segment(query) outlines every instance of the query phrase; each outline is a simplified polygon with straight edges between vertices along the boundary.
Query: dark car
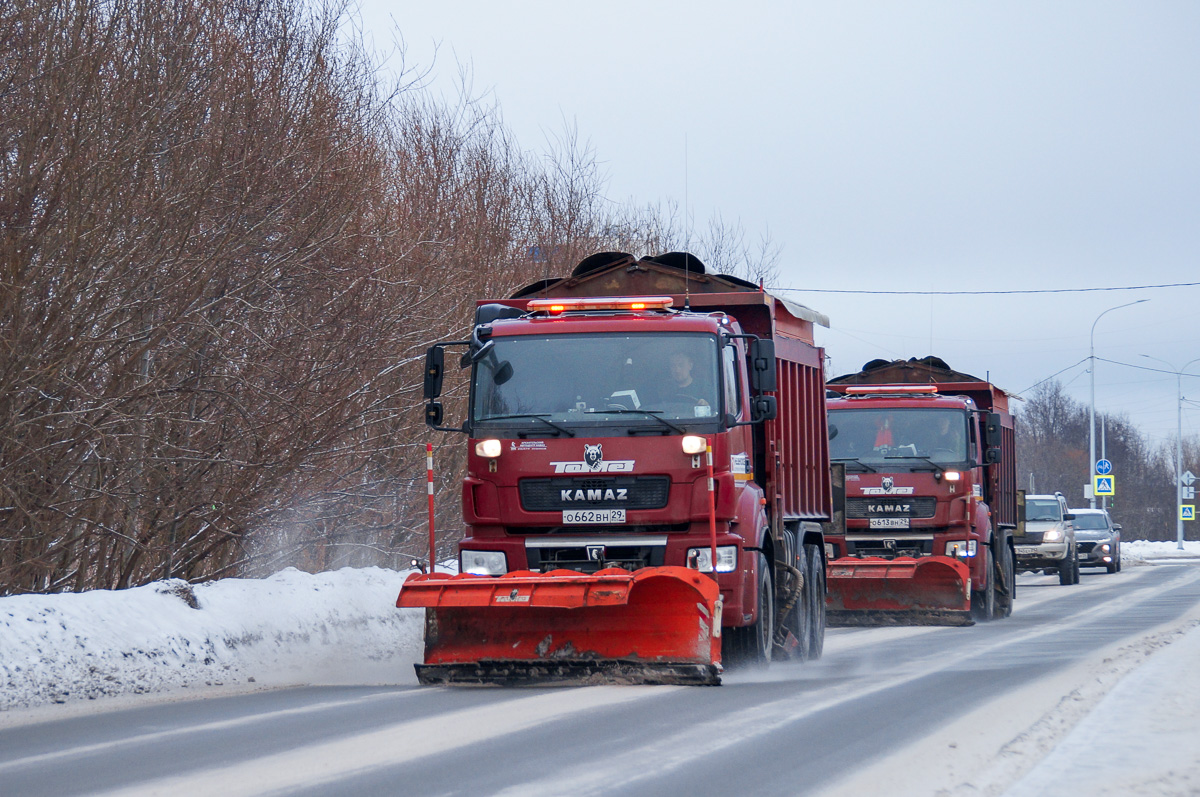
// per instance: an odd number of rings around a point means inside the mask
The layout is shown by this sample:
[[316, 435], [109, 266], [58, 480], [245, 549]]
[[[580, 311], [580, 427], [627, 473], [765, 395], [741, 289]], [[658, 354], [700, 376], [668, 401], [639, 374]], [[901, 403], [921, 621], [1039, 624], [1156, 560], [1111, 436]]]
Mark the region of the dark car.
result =
[[1080, 567], [1105, 567], [1108, 573], [1118, 572], [1121, 568], [1120, 535], [1120, 526], [1112, 523], [1107, 511], [1100, 509], [1071, 509], [1075, 517], [1074, 521], [1078, 560]]

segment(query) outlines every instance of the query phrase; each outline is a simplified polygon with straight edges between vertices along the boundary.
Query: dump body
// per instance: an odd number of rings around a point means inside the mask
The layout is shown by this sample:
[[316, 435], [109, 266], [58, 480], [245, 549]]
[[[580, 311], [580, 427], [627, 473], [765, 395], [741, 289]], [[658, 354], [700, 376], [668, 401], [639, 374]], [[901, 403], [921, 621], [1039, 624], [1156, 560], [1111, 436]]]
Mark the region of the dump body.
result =
[[[920, 624], [970, 624], [972, 604], [976, 618], [1008, 614], [1015, 591], [1011, 538], [1017, 519], [1014, 421], [1009, 411], [1008, 394], [988, 382], [950, 370], [943, 362], [932, 359], [875, 363], [861, 372], [830, 380], [829, 389], [840, 396], [829, 401], [833, 459], [846, 463], [846, 533], [828, 535], [830, 624], [879, 624], [882, 620]], [[878, 560], [910, 561], [917, 566], [890, 570], [879, 565]], [[942, 587], [952, 572], [958, 573], [959, 589], [946, 592]], [[879, 600], [870, 601], [872, 584]]]
[[[474, 347], [483, 354], [472, 364], [462, 502], [465, 533], [458, 546], [464, 579], [503, 581], [516, 571], [536, 590], [560, 583], [577, 596], [591, 589], [589, 579], [618, 570], [641, 579], [648, 571], [664, 575], [655, 582], [672, 595], [653, 608], [623, 609], [615, 621], [591, 632], [599, 610], [580, 604], [538, 616], [526, 607], [478, 605], [448, 643], [443, 632], [451, 619], [425, 578], [401, 594], [400, 605], [427, 605], [440, 638], [427, 636], [425, 678], [448, 649], [464, 681], [480, 673], [532, 670], [540, 677], [545, 661], [570, 659], [557, 644], [538, 646], [545, 637], [564, 638], [563, 629], [590, 637], [563, 672], [601, 660], [665, 664], [674, 650], [685, 664], [721, 665], [694, 637], [704, 611], [717, 613], [708, 630], [746, 628], [759, 622], [762, 575], [770, 575], [782, 606], [807, 545], [820, 556], [822, 524], [833, 518], [821, 350], [813, 345], [812, 326], [824, 317], [738, 281], [656, 262], [627, 258], [499, 300], [480, 303]], [[630, 617], [654, 634], [682, 632], [664, 650], [628, 645]], [[499, 623], [507, 626], [508, 663], [495, 664], [499, 648], [481, 640]], [[716, 588], [707, 598], [662, 585], [699, 577]], [[657, 296], [671, 306], [643, 309], [597, 300]], [[755, 363], [769, 362], [775, 373], [773, 389], [756, 389]], [[687, 389], [674, 384], [675, 358], [688, 359], [691, 379]], [[758, 338], [773, 343], [773, 358], [758, 357]], [[774, 400], [774, 417], [765, 409], [764, 396]], [[546, 306], [548, 300], [566, 302], [566, 310]], [[644, 680], [659, 683], [651, 665]], [[471, 592], [459, 582], [450, 591]]]

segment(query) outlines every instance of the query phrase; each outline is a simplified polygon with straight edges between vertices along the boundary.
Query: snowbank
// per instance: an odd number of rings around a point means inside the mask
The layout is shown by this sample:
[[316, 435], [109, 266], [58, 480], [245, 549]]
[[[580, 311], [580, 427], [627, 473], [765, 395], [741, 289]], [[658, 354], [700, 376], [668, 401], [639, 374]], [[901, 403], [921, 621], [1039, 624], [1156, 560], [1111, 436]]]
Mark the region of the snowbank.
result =
[[1151, 541], [1138, 540], [1122, 542], [1121, 553], [1124, 564], [1136, 564], [1154, 560], [1177, 559], [1195, 559], [1200, 558], [1200, 541], [1183, 541], [1184, 549], [1179, 551], [1177, 542]]
[[422, 612], [395, 608], [395, 599], [406, 574], [370, 567], [311, 575], [290, 568], [265, 579], [229, 579], [192, 586], [178, 579], [126, 590], [0, 598], [0, 710], [102, 696], [159, 692], [187, 687], [240, 684], [327, 683], [415, 683], [412, 664], [421, 654]]

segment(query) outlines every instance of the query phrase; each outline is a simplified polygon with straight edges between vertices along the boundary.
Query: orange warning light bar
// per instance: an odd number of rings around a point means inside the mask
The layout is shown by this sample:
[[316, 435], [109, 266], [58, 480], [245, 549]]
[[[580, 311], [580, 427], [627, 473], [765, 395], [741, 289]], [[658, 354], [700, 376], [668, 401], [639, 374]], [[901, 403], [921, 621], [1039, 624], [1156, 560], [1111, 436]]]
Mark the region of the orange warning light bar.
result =
[[845, 393], [853, 394], [886, 393], [890, 394], [903, 393], [938, 393], [937, 385], [856, 385], [845, 387]]
[[599, 297], [556, 299], [535, 299], [528, 302], [529, 311], [539, 311], [554, 315], [572, 311], [591, 310], [628, 310], [632, 311], [663, 310], [670, 308], [673, 303], [672, 297], [654, 296], [650, 297]]

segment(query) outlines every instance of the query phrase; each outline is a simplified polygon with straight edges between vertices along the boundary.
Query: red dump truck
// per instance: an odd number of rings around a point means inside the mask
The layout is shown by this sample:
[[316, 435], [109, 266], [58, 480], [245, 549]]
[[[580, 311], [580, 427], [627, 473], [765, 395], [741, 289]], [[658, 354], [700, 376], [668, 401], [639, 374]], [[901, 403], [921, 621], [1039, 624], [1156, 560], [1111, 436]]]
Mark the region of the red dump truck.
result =
[[[828, 321], [810, 309], [777, 298], [738, 278], [707, 273], [696, 257], [681, 252], [637, 259], [624, 253], [603, 253], [584, 259], [568, 278], [543, 280], [506, 299], [479, 302], [470, 340], [435, 344], [426, 355], [426, 421], [436, 428], [466, 434], [468, 456], [461, 497], [466, 533], [459, 543], [460, 574], [412, 574], [401, 589], [397, 606], [426, 608], [425, 658], [416, 670], [421, 683], [522, 683], [556, 681], [718, 684], [723, 663], [820, 656], [825, 625], [823, 531], [833, 518], [822, 351], [813, 345], [813, 324]], [[440, 397], [447, 347], [461, 348], [470, 386], [466, 420], [459, 426], [446, 426]]]
[[827, 536], [829, 624], [834, 625], [925, 624], [961, 625], [1010, 615], [1015, 595], [1013, 533], [1017, 523], [1017, 504], [1014, 421], [1009, 411], [1009, 394], [986, 381], [954, 370], [936, 356], [919, 359], [869, 362], [860, 372], [829, 380], [830, 399], [828, 403], [832, 460], [845, 464], [845, 529]]

